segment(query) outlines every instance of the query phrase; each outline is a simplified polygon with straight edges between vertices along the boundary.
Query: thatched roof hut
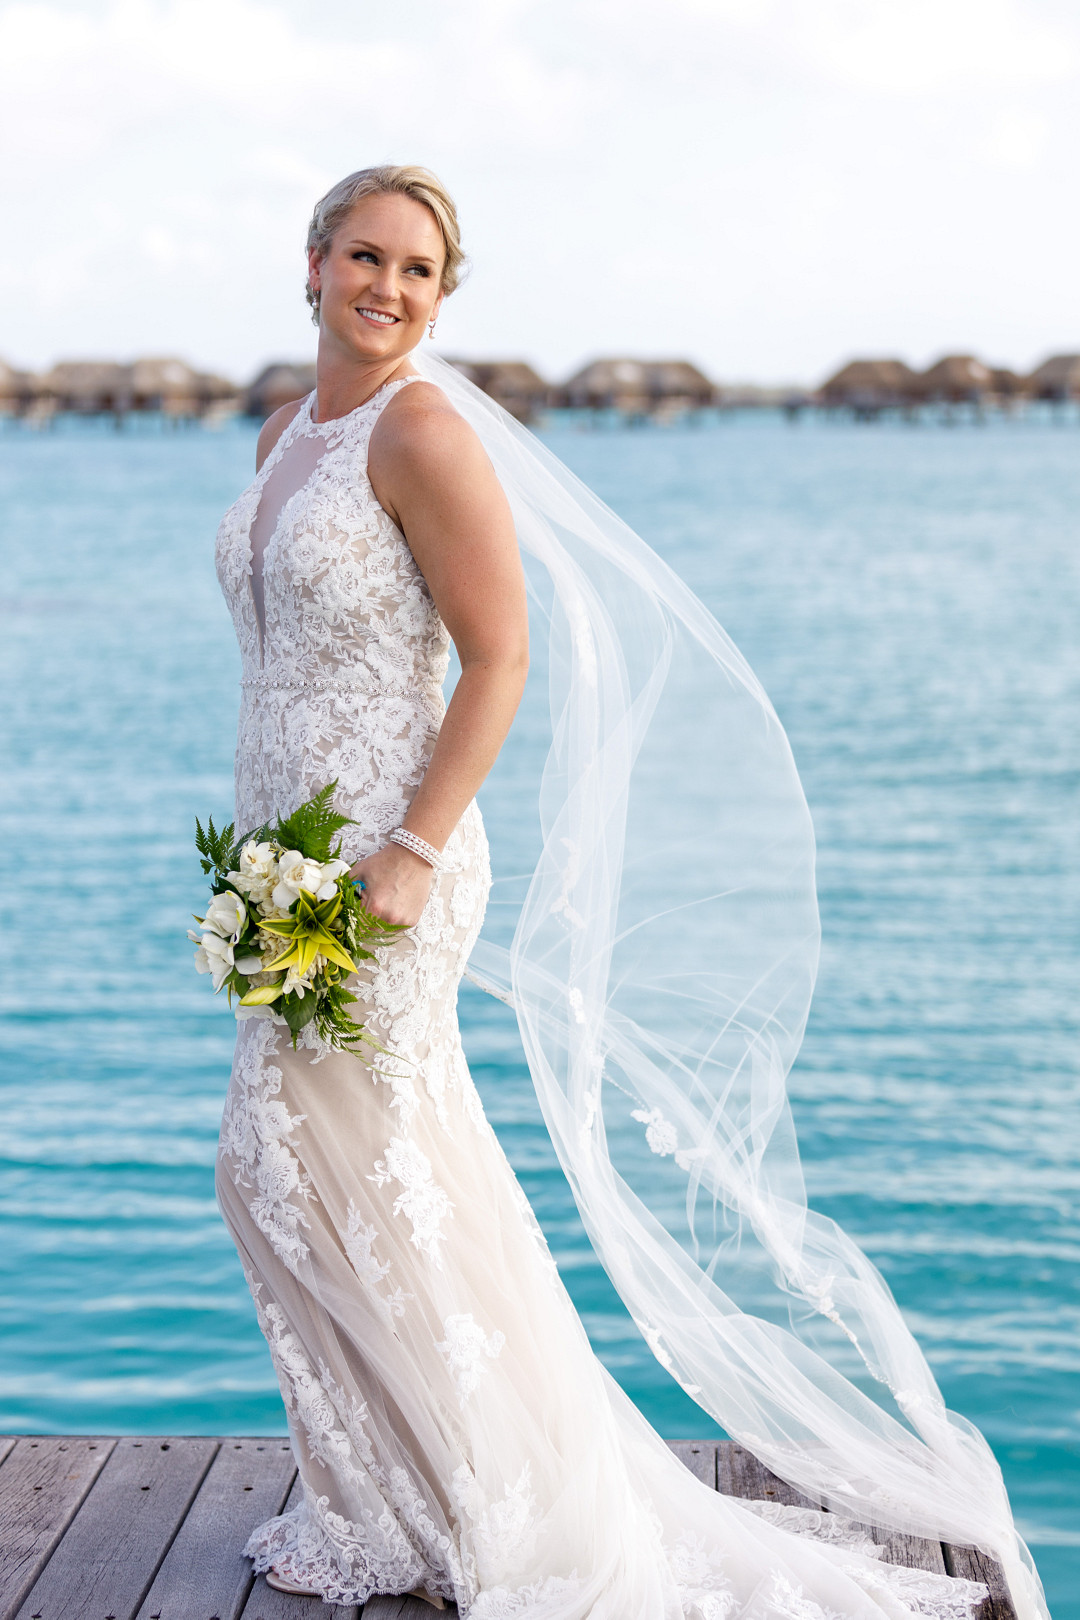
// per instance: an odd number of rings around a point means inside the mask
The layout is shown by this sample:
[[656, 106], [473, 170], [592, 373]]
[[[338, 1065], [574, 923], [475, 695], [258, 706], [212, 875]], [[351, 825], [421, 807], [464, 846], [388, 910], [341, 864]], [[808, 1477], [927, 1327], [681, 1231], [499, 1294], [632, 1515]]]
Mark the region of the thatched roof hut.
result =
[[234, 382], [218, 374], [198, 372], [196, 376], [200, 399], [207, 404], [227, 402], [235, 403], [238, 409], [242, 392]]
[[244, 393], [244, 409], [247, 415], [264, 419], [282, 406], [309, 394], [316, 386], [316, 363], [276, 362], [263, 368]]
[[686, 360], [665, 360], [647, 363], [649, 395], [656, 401], [671, 406], [685, 406], [689, 408], [703, 408], [716, 402], [717, 388], [696, 366]]
[[37, 381], [32, 373], [14, 368], [0, 359], [0, 415], [8, 416], [22, 413], [34, 404], [38, 391]]
[[1080, 354], [1053, 356], [1042, 363], [1027, 380], [1027, 389], [1030, 395], [1036, 399], [1060, 402], [1073, 399], [1080, 399]]
[[820, 401], [828, 407], [846, 407], [859, 412], [874, 412], [908, 404], [912, 399], [915, 374], [905, 362], [897, 359], [858, 359], [849, 362], [823, 384], [819, 392]]
[[717, 391], [712, 382], [695, 366], [685, 360], [643, 361], [625, 358], [595, 360], [570, 378], [557, 392], [558, 403], [574, 408], [613, 409], [630, 414], [645, 414], [661, 408], [698, 408], [716, 403]]
[[1009, 368], [998, 367], [990, 369], [990, 394], [1000, 400], [1018, 400], [1028, 392], [1027, 379]]
[[74, 412], [80, 414], [123, 413], [132, 407], [132, 367], [108, 361], [64, 361], [56, 364], [40, 378], [40, 391], [57, 410]]
[[933, 403], [980, 403], [992, 390], [992, 373], [986, 365], [972, 356], [961, 355], [944, 357], [915, 379], [915, 395], [921, 401]]
[[529, 423], [549, 404], [552, 389], [527, 362], [520, 361], [468, 361], [453, 358], [448, 362], [521, 422]]
[[135, 361], [131, 367], [132, 403], [135, 410], [159, 411], [176, 416], [198, 414], [205, 404], [207, 395], [199, 374], [183, 360], [175, 358], [143, 358]]

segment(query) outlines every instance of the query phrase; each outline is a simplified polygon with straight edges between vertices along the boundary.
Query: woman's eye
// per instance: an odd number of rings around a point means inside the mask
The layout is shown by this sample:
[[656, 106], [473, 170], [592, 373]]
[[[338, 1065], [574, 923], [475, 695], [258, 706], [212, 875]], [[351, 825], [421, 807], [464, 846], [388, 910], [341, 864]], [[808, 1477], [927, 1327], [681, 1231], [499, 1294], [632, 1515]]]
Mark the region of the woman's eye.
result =
[[368, 259], [374, 261], [376, 256], [368, 250], [359, 250], [352, 255], [354, 259]]
[[430, 273], [427, 267], [418, 265], [410, 267], [410, 270], [423, 277], [427, 277]]

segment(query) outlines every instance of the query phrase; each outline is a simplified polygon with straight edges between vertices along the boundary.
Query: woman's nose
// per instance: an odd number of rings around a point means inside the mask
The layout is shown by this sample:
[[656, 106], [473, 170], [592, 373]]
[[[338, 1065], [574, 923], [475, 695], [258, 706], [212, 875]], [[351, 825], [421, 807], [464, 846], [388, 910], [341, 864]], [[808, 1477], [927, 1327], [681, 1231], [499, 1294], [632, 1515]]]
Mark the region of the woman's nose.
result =
[[373, 295], [388, 302], [393, 300], [397, 291], [397, 281], [394, 272], [388, 266], [380, 266], [372, 284], [372, 291]]

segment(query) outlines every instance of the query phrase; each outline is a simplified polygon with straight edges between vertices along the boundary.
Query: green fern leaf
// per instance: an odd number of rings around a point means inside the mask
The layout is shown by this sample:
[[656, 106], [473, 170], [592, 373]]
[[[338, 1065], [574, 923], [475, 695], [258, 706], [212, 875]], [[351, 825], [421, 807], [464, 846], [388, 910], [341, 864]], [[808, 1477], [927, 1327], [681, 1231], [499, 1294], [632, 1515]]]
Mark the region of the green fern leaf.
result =
[[336, 846], [332, 847], [333, 835], [346, 825], [354, 824], [352, 819], [335, 811], [332, 801], [337, 784], [336, 778], [310, 800], [296, 809], [289, 817], [279, 821], [273, 831], [273, 835], [284, 849], [295, 849], [311, 860], [327, 861], [334, 855]]
[[196, 849], [203, 858], [201, 863], [204, 873], [214, 873], [223, 877], [230, 870], [234, 869], [238, 855], [238, 850], [235, 839], [235, 824], [231, 822], [219, 832], [210, 816], [205, 830], [196, 817]]

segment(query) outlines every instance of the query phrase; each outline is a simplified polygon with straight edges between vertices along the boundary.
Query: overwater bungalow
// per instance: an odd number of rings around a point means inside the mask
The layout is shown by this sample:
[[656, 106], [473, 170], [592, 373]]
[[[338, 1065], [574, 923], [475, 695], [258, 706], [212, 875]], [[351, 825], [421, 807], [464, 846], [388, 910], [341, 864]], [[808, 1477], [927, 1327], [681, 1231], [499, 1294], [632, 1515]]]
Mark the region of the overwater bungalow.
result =
[[160, 413], [174, 421], [193, 420], [210, 414], [225, 415], [238, 408], [238, 391], [226, 378], [196, 371], [185, 362], [174, 358], [141, 358], [127, 365], [108, 361], [61, 361], [33, 382], [33, 403], [31, 413], [45, 419], [62, 412], [86, 416], [111, 415], [118, 423], [130, 413]]
[[89, 360], [79, 361], [66, 360], [56, 364], [39, 379], [39, 392], [42, 400], [51, 411], [88, 415], [110, 414], [119, 417], [132, 408], [132, 367], [114, 362]]
[[966, 355], [944, 357], [914, 379], [913, 390], [914, 398], [921, 403], [952, 405], [963, 404], [983, 405], [994, 390], [991, 369], [974, 357]]
[[1022, 375], [1008, 368], [996, 367], [990, 370], [990, 393], [993, 398], [1006, 405], [1020, 401], [1028, 392], [1028, 380]]
[[535, 420], [551, 400], [552, 390], [531, 365], [522, 361], [469, 361], [455, 358], [448, 361], [452, 365], [517, 419], [526, 424]]
[[141, 411], [159, 412], [174, 418], [196, 418], [214, 409], [219, 413], [239, 408], [239, 392], [231, 382], [215, 374], [198, 372], [182, 360], [174, 358], [143, 358], [135, 361], [131, 367], [132, 408]]
[[1027, 390], [1030, 396], [1036, 399], [1058, 403], [1064, 403], [1071, 400], [1080, 400], [1080, 354], [1066, 354], [1048, 358], [1027, 379]]
[[915, 378], [915, 372], [901, 359], [858, 359], [850, 361], [824, 383], [818, 393], [818, 399], [827, 409], [851, 409], [857, 416], [872, 417], [884, 410], [909, 407], [912, 401]]
[[13, 416], [26, 414], [32, 408], [38, 392], [37, 381], [32, 373], [17, 369], [0, 359], [0, 416]]
[[596, 360], [574, 375], [555, 392], [557, 403], [575, 409], [612, 410], [629, 417], [645, 417], [699, 409], [716, 404], [718, 397], [716, 386], [696, 367], [686, 360], [646, 361], [622, 358]]
[[244, 410], [246, 415], [263, 420], [282, 406], [309, 394], [316, 387], [316, 370], [314, 362], [275, 362], [263, 368], [244, 393]]

